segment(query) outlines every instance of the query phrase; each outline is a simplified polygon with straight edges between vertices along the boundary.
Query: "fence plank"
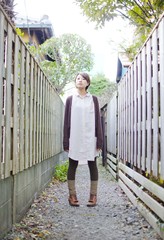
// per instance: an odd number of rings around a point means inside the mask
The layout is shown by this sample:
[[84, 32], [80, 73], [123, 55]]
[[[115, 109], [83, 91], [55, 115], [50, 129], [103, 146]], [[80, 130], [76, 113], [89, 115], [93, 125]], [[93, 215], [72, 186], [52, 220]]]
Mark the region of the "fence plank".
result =
[[143, 205], [129, 189], [123, 182], [120, 178], [118, 182], [119, 184], [119, 185], [123, 190], [131, 201], [138, 209], [140, 212], [144, 217], [158, 233], [162, 238], [162, 239], [164, 238], [162, 223], [160, 225], [157, 219], [154, 214], [152, 214], [148, 208]]
[[29, 83], [30, 67], [29, 63], [30, 59], [29, 53], [26, 49], [26, 57], [25, 61], [26, 60], [25, 81], [25, 168], [28, 168], [29, 166]]
[[147, 149], [146, 142], [146, 48], [144, 45], [144, 48], [142, 50], [142, 152], [141, 167], [143, 171], [145, 171], [146, 161], [146, 147]]
[[[47, 124], [48, 122], [47, 126], [48, 140], [48, 157], [52, 156], [50, 154], [51, 145], [50, 140], [50, 108], [48, 108], [47, 114], [48, 112], [47, 117], [48, 119]], [[48, 106], [50, 103], [50, 85], [48, 82], [48, 96], [47, 94], [48, 98]]]
[[24, 159], [25, 155], [24, 154], [24, 122], [24, 93], [25, 91], [24, 86], [25, 70], [25, 48], [23, 44], [21, 44], [21, 57], [20, 66], [21, 70], [20, 77], [20, 123], [19, 127], [20, 127], [20, 159], [20, 171], [23, 171], [24, 169], [25, 160]]
[[11, 165], [10, 167], [11, 155], [11, 83], [12, 65], [12, 40], [13, 36], [12, 31], [12, 27], [8, 24], [7, 43], [7, 57], [6, 66], [7, 70], [6, 77], [6, 90], [5, 109], [5, 113], [6, 117], [5, 122], [5, 177], [9, 177], [10, 175]]
[[125, 126], [124, 130], [125, 134], [125, 158], [124, 158], [127, 162], [128, 160], [128, 127], [127, 129], [128, 123], [128, 114], [127, 116], [128, 112], [128, 85], [127, 72], [126, 74], [124, 82], [125, 80], [125, 110], [124, 108], [125, 116]]
[[[45, 156], [46, 159], [48, 156], [47, 154], [48, 150], [48, 145], [47, 130], [47, 126], [48, 122], [47, 119], [48, 121], [47, 116], [47, 108], [45, 110], [45, 128], [44, 126], [45, 131], [45, 135], [44, 140], [45, 140], [44, 144], [45, 148], [44, 146]], [[48, 84], [46, 81], [45, 86], [45, 105], [47, 106], [47, 84]]]
[[36, 85], [36, 155], [37, 163], [40, 162], [39, 157], [39, 123], [40, 119], [39, 118], [39, 99], [40, 83], [40, 73], [39, 68], [37, 65], [37, 70]]
[[108, 115], [107, 120], [107, 151], [111, 153], [116, 154], [116, 126], [117, 122], [116, 115], [116, 94], [115, 94], [112, 99], [110, 103], [107, 108], [107, 117]]
[[29, 134], [30, 135], [29, 138], [29, 166], [31, 167], [33, 163], [33, 90], [34, 74], [34, 62], [32, 57], [30, 57], [30, 98], [29, 109], [30, 107], [29, 112], [30, 112], [29, 121], [29, 129], [30, 127]]
[[160, 24], [159, 31], [160, 40], [159, 40], [160, 58], [160, 99], [161, 109], [160, 107], [161, 115], [161, 140], [160, 145], [161, 153], [160, 160], [161, 166], [160, 173], [161, 179], [163, 179], [164, 180], [164, 147], [164, 105], [163, 107], [164, 101], [164, 18], [163, 18]]
[[43, 78], [43, 84], [42, 99], [43, 108], [42, 113], [42, 159], [46, 158], [45, 157], [45, 148], [44, 150], [45, 146], [45, 106], [44, 108], [45, 104], [45, 75]]
[[[52, 152], [52, 151], [53, 147], [52, 149], [53, 140], [51, 131], [50, 132], [50, 152]], [[50, 109], [50, 125], [49, 123], [50, 129], [52, 129], [52, 109]], [[52, 89], [50, 89], [50, 103], [52, 100]], [[51, 155], [50, 154], [50, 156], [51, 156]]]
[[34, 66], [34, 71], [33, 86], [33, 164], [34, 166], [37, 162], [36, 153], [36, 122], [37, 116], [36, 112], [37, 114], [36, 101], [36, 95], [37, 87], [36, 89], [37, 84], [36, 86], [37, 76], [37, 64], [35, 61]]
[[118, 134], [119, 132], [118, 136], [119, 142], [119, 155], [120, 159], [123, 159], [122, 154], [122, 145], [123, 143], [122, 138], [123, 140], [122, 135], [122, 123], [121, 119], [122, 115], [121, 117], [122, 109], [122, 100], [121, 102], [122, 96], [122, 90], [120, 86], [119, 91], [119, 96], [118, 94], [119, 98], [119, 101], [120, 99], [119, 104], [119, 115], [118, 113], [119, 119], [119, 129]]
[[152, 100], [152, 81], [151, 70], [152, 72], [151, 64], [152, 66], [151, 57], [151, 38], [150, 38], [147, 43], [147, 47], [146, 51], [147, 57], [147, 162], [146, 166], [148, 174], [149, 173], [151, 173], [152, 165], [152, 104], [151, 106]]
[[43, 109], [42, 100], [42, 92], [43, 88], [42, 90], [43, 84], [43, 72], [40, 72], [40, 86], [39, 101], [39, 162], [43, 161], [42, 160], [42, 156], [41, 151], [42, 151], [41, 147], [42, 143], [42, 107]]
[[19, 132], [18, 123], [18, 80], [20, 72], [20, 68], [18, 68], [19, 62], [20, 52], [20, 47], [19, 40], [18, 36], [15, 36], [15, 40], [14, 57], [14, 94], [13, 111], [13, 174], [16, 174], [19, 170], [19, 160], [18, 149], [19, 139], [18, 130]]
[[137, 160], [137, 63], [135, 60], [134, 65], [134, 157], [133, 155], [134, 159], [134, 165], [136, 168]]
[[164, 220], [164, 215], [163, 206], [160, 204], [145, 192], [140, 188], [131, 180], [127, 177], [120, 171], [119, 174], [120, 177], [126, 184], [140, 199], [155, 213], [162, 219], [163, 222]]
[[154, 30], [152, 37], [152, 51], [153, 59], [152, 63], [153, 71], [152, 83], [153, 87], [153, 161], [152, 168], [153, 176], [158, 176], [158, 171], [159, 167], [158, 160], [158, 150], [159, 146], [158, 145], [159, 132], [158, 128], [159, 116], [158, 108], [159, 109], [158, 84], [158, 36], [157, 29]]
[[121, 147], [120, 143], [121, 139], [120, 141], [121, 137], [120, 131], [121, 133], [120, 124], [120, 97], [121, 99], [120, 93], [120, 89], [118, 85], [118, 106], [117, 104], [118, 108], [118, 139], [117, 137], [118, 141], [118, 149], [117, 153], [118, 155], [118, 159], [120, 159], [120, 153]]
[[1, 55], [0, 60], [0, 179], [2, 178], [4, 174], [2, 170], [3, 158], [3, 148], [1, 147], [3, 143], [2, 138], [2, 116], [3, 100], [3, 82], [4, 66], [4, 16], [0, 10], [0, 57]]
[[137, 80], [138, 84], [138, 92], [137, 96], [138, 100], [137, 102], [138, 102], [137, 110], [138, 114], [137, 112], [138, 117], [137, 122], [137, 167], [140, 168], [141, 166], [141, 73], [142, 69], [141, 66], [142, 68], [141, 61], [141, 54], [140, 52], [137, 59], [137, 63], [138, 67], [137, 70], [138, 82]]
[[119, 147], [120, 151], [119, 149], [120, 155], [120, 159], [123, 159], [123, 121], [121, 121], [122, 117], [122, 113], [123, 109], [122, 111], [123, 99], [123, 92], [121, 86], [119, 90], [120, 101], [122, 98], [122, 102], [121, 100], [119, 104], [120, 106], [119, 115], [119, 119], [120, 131], [119, 129], [120, 133], [120, 138], [119, 136], [120, 144], [120, 149]]
[[121, 163], [119, 163], [119, 168], [133, 179], [137, 182], [144, 188], [145, 188], [151, 193], [157, 197], [162, 201], [164, 200], [164, 188], [163, 188], [157, 184], [143, 176], [132, 169], [131, 169], [123, 164]]
[[127, 126], [128, 130], [128, 141], [127, 145], [128, 144], [127, 148], [128, 154], [127, 152], [128, 156], [128, 162], [131, 163], [131, 71], [128, 71], [127, 76], [128, 82], [127, 86], [128, 84], [127, 88], [128, 86], [127, 92], [128, 90], [128, 112], [127, 110], [128, 114], [127, 112], [128, 126], [127, 124], [128, 128]]
[[124, 120], [125, 118], [124, 123], [124, 140], [125, 138], [124, 147], [124, 160], [127, 161], [127, 126], [128, 128], [127, 123], [127, 79], [128, 78], [124, 77], [124, 83], [125, 81], [124, 89], [125, 87], [124, 92], [125, 92], [124, 105]]
[[134, 160], [134, 65], [132, 65], [130, 70], [131, 72], [131, 78], [130, 80], [131, 84], [131, 88], [130, 86], [131, 90], [131, 161], [130, 161], [132, 166], [133, 166]]

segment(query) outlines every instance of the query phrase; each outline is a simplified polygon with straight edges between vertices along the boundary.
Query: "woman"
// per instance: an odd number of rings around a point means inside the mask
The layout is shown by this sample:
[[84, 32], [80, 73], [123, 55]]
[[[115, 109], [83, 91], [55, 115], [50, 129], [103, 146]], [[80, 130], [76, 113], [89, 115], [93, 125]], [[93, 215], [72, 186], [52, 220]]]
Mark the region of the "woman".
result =
[[90, 187], [90, 197], [87, 206], [95, 206], [97, 201], [98, 172], [96, 158], [102, 148], [102, 132], [101, 123], [98, 100], [96, 96], [93, 96], [89, 93], [87, 91], [90, 84], [90, 76], [86, 73], [78, 73], [75, 80], [75, 84], [77, 89], [77, 93], [72, 96], [69, 96], [66, 101], [64, 121], [64, 133], [63, 144], [64, 150], [68, 152], [69, 162], [67, 177], [68, 186], [69, 194], [69, 204], [72, 206], [79, 206], [79, 203], [77, 199], [75, 184], [75, 179], [76, 171], [78, 164], [88, 164], [90, 172], [90, 178], [91, 182]]

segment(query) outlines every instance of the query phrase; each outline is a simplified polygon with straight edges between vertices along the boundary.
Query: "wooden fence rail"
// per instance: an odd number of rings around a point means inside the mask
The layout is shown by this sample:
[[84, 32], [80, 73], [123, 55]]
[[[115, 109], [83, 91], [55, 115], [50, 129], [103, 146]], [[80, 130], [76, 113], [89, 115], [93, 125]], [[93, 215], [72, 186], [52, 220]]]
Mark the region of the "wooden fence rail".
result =
[[157, 231], [164, 240], [164, 13], [142, 48], [137, 55], [126, 73], [121, 80], [118, 86], [118, 90], [106, 107], [107, 141], [107, 167], [113, 175], [118, 180], [119, 184], [131, 200], [138, 208], [144, 216]]
[[0, 155], [0, 179], [6, 178], [13, 174], [28, 168], [62, 151], [62, 143], [61, 145], [62, 134], [60, 130], [62, 126], [63, 104], [60, 98], [34, 58], [29, 52], [26, 46], [17, 35], [12, 25], [7, 18], [2, 9], [0, 9], [0, 90]]

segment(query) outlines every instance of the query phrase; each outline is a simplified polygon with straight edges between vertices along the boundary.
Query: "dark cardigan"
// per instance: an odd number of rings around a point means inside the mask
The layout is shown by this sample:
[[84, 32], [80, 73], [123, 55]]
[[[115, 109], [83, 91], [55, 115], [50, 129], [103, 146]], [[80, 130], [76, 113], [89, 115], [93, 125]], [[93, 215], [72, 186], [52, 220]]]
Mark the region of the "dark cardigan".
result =
[[[69, 96], [66, 101], [65, 110], [64, 118], [63, 139], [63, 146], [64, 150], [69, 150], [69, 140], [70, 136], [71, 118], [71, 112], [72, 100], [72, 96]], [[99, 109], [99, 105], [98, 100], [96, 96], [93, 96], [92, 95], [95, 108], [95, 135], [97, 138], [97, 143], [96, 145], [97, 149], [102, 149], [103, 142], [102, 129], [100, 113]]]

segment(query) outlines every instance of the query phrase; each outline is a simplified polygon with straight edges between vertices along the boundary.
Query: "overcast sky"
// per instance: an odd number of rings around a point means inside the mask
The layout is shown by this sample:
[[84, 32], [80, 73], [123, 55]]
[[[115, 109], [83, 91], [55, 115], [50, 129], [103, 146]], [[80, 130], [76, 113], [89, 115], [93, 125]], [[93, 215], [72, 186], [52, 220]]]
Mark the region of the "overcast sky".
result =
[[130, 28], [127, 24], [122, 21], [118, 19], [107, 24], [103, 29], [95, 30], [95, 23], [88, 23], [85, 16], [83, 16], [79, 7], [73, 3], [73, 0], [48, 0], [44, 1], [38, 0], [15, 0], [16, 5], [15, 10], [17, 12], [22, 16], [40, 19], [44, 14], [48, 15], [53, 26], [55, 35], [58, 36], [64, 33], [76, 33], [86, 39], [87, 43], [91, 44], [93, 54], [95, 55], [95, 63], [93, 71], [94, 73], [99, 72], [104, 73], [111, 81], [115, 81], [116, 75], [116, 70], [118, 51], [118, 43], [122, 41], [126, 37], [131, 40], [132, 36]]

